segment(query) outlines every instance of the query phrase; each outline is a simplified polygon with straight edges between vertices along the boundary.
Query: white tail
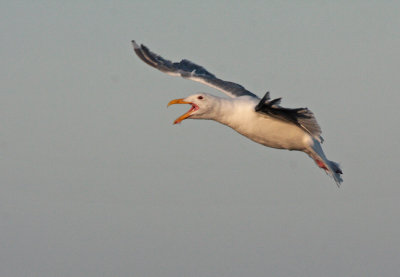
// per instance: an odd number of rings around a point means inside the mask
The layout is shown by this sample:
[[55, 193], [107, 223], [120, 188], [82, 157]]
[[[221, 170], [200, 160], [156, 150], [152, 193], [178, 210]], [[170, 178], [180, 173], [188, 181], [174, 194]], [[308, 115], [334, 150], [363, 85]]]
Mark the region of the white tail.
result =
[[320, 144], [317, 140], [313, 139], [313, 143], [310, 148], [305, 151], [315, 162], [320, 168], [324, 169], [325, 172], [334, 179], [338, 187], [340, 187], [340, 186], [343, 181], [342, 177], [339, 175], [343, 174], [343, 173], [338, 163], [328, 160], [325, 155]]

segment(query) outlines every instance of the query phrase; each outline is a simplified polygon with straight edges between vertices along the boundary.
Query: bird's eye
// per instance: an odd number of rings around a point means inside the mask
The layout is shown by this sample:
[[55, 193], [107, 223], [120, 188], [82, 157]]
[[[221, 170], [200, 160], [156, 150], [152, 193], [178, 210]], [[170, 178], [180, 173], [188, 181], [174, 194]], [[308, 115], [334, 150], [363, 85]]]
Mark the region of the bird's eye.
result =
[[203, 96], [198, 96], [198, 99], [202, 100], [203, 98]]

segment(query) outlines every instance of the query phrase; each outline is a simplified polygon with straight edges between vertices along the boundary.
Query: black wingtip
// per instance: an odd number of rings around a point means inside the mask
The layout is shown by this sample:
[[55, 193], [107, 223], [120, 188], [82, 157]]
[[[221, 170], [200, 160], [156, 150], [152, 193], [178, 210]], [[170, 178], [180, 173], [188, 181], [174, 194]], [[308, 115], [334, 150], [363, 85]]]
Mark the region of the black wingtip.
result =
[[268, 101], [270, 98], [270, 93], [268, 90], [262, 99], [263, 102]]
[[132, 40], [131, 42], [134, 48], [134, 49], [138, 49], [141, 47], [134, 41], [136, 40]]

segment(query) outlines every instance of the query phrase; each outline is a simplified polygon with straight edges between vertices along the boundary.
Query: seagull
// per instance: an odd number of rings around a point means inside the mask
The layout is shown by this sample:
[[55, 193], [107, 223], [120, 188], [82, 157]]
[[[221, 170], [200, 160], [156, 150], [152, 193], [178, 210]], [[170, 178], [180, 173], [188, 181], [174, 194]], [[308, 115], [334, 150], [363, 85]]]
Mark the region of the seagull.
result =
[[137, 56], [145, 63], [171, 76], [178, 76], [204, 84], [225, 93], [230, 98], [223, 98], [204, 93], [197, 93], [181, 99], [175, 99], [169, 102], [168, 106], [175, 104], [187, 104], [191, 105], [189, 110], [175, 120], [174, 125], [186, 119], [204, 119], [213, 120], [230, 127], [242, 135], [257, 143], [273, 148], [301, 151], [305, 153], [315, 161], [316, 165], [333, 178], [339, 188], [342, 181], [341, 175], [342, 171], [338, 163], [328, 160], [321, 147], [323, 140], [321, 136], [321, 129], [316, 120], [313, 113], [307, 108], [285, 108], [280, 106], [281, 98], [271, 99], [269, 91], [261, 98], [236, 83], [222, 80], [218, 78], [203, 67], [188, 60], [184, 59], [179, 62], [172, 62], [152, 52], [144, 44], [138, 45], [133, 39], [132, 44]]

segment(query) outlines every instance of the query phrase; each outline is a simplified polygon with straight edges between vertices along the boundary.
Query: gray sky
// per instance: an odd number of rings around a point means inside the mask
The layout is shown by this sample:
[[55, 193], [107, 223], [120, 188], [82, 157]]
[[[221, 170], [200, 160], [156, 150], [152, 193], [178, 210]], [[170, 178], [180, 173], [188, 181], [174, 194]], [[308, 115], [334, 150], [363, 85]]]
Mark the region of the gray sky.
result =
[[[400, 31], [399, 4], [395, 1], [336, 1], [332, 2], [310, 1], [306, 3], [274, 1], [204, 1], [199, 2], [181, 1], [22, 1], [1, 1], [0, 8], [1, 51], [0, 82], [0, 276], [330, 276], [397, 276], [400, 257], [399, 182], [400, 123], [399, 100]], [[329, 159], [340, 162], [344, 172], [344, 183], [340, 189], [303, 153], [270, 149], [256, 144], [215, 122], [187, 120], [177, 127], [172, 125], [173, 120], [188, 108], [182, 106], [165, 107], [169, 100], [201, 91], [221, 96], [220, 92], [196, 83], [165, 75], [147, 66], [134, 55], [130, 43], [134, 39], [172, 60], [189, 59], [202, 65], [223, 79], [238, 82], [261, 97], [269, 89], [273, 97], [283, 97], [283, 105], [289, 107], [307, 106], [316, 114], [325, 138], [324, 149]]]

